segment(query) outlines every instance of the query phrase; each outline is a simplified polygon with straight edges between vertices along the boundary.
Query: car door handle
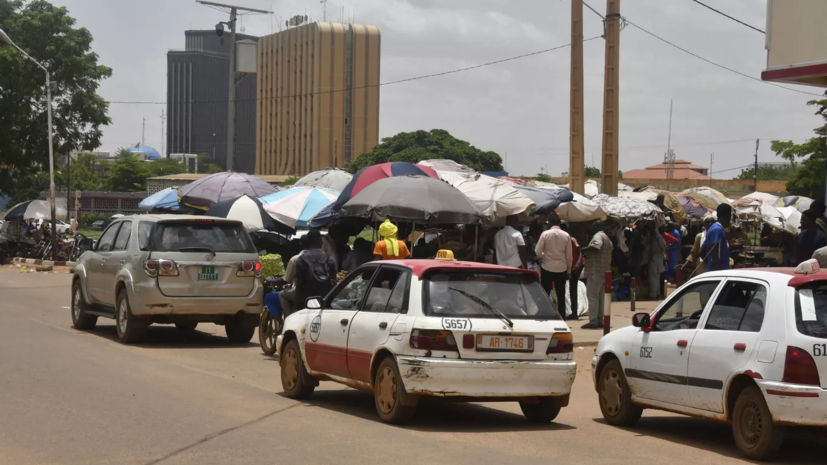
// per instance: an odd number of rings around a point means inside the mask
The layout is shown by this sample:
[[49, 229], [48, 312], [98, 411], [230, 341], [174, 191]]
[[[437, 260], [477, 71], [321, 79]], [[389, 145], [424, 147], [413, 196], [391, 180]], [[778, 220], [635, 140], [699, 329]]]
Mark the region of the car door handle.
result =
[[736, 343], [734, 346], [734, 350], [737, 351], [745, 351], [747, 347], [746, 344], [742, 343]]
[[686, 340], [680, 340], [678, 341], [677, 342], [677, 346], [685, 348], [688, 345], [688, 341]]
[[346, 318], [342, 318], [344, 319], [341, 319], [340, 323], [342, 326], [346, 326], [347, 325], [349, 320]]
[[124, 259], [123, 259], [119, 261], [120, 265], [124, 265], [126, 260]]
[[388, 325], [387, 322], [383, 322], [379, 323], [379, 328], [384, 330], [385, 329], [386, 329]]

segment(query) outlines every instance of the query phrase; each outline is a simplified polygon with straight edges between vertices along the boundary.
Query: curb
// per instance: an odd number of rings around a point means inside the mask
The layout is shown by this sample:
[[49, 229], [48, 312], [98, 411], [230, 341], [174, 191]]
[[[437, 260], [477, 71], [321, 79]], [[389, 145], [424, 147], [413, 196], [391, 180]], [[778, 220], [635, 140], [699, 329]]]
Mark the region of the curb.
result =
[[36, 259], [16, 257], [12, 260], [12, 264], [44, 265], [49, 265], [57, 267], [71, 267], [76, 265], [76, 262], [62, 261], [56, 261]]

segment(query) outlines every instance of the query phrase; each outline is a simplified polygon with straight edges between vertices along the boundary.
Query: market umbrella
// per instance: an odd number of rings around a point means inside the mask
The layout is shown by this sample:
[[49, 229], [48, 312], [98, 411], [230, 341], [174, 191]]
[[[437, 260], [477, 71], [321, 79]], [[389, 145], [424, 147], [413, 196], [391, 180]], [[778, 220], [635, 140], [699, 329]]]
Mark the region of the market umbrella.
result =
[[483, 216], [479, 209], [460, 191], [447, 183], [425, 176], [407, 176], [381, 179], [364, 188], [342, 207], [339, 215], [344, 218], [355, 217], [378, 221], [389, 219], [424, 224], [481, 224]]
[[764, 204], [773, 205], [779, 200], [779, 197], [771, 194], [756, 191], [741, 198], [736, 200], [733, 204], [733, 206], [738, 207], [742, 207], [752, 205], [760, 205]]
[[784, 216], [784, 231], [796, 236], [800, 233], [800, 224], [802, 213], [801, 211], [797, 210], [795, 206], [786, 206], [784, 207], [776, 207], [779, 212]]
[[169, 187], [153, 194], [140, 202], [138, 206], [139, 209], [147, 211], [158, 210], [166, 210], [176, 211], [188, 208], [178, 202], [179, 195], [178, 190], [173, 187]]
[[[43, 219], [47, 219], [51, 220], [51, 209], [49, 201], [39, 200], [31, 200], [17, 204], [8, 210], [2, 218], [7, 221], [18, 220]], [[66, 217], [66, 208], [56, 207], [56, 215], [58, 219], [62, 219]]]
[[438, 171], [439, 178], [461, 191], [482, 213], [487, 221], [492, 222], [503, 220], [508, 216], [527, 213], [536, 203], [507, 182], [481, 174], [474, 174], [470, 176], [466, 173], [455, 171]]
[[677, 199], [684, 211], [687, 217], [692, 218], [698, 219], [702, 218], [707, 214], [708, 210], [700, 205], [696, 200], [695, 202], [692, 198], [681, 196], [677, 196]]
[[339, 192], [334, 190], [314, 187], [295, 187], [275, 193], [260, 198], [264, 210], [277, 221], [291, 227], [306, 227], [311, 219], [322, 209], [332, 203], [338, 198]]
[[263, 209], [261, 201], [256, 198], [245, 195], [213, 204], [207, 211], [205, 215], [236, 220], [241, 221], [249, 232], [264, 230], [276, 231], [287, 234], [293, 233], [294, 229], [275, 220]]
[[432, 159], [430, 160], [423, 160], [417, 163], [417, 165], [424, 166], [431, 168], [438, 173], [441, 171], [446, 172], [455, 172], [466, 176], [472, 176], [477, 174], [476, 171], [463, 164], [461, 164], [449, 159]]
[[651, 186], [647, 186], [642, 189], [638, 189], [633, 192], [629, 191], [619, 192], [619, 196], [632, 196], [636, 193], [642, 193], [655, 194], [656, 198], [647, 200], [655, 202], [657, 201], [657, 196], [663, 196], [663, 206], [671, 211], [675, 220], [678, 224], [682, 224], [686, 222], [687, 216], [685, 211], [675, 194], [668, 191], [655, 188]]
[[573, 199], [569, 202], [562, 203], [557, 207], [555, 211], [561, 219], [571, 223], [580, 222], [585, 222], [603, 218], [607, 215], [602, 208], [595, 202], [579, 194], [571, 192]]
[[213, 204], [245, 195], [258, 198], [276, 192], [280, 190], [257, 177], [243, 173], [229, 172], [222, 172], [209, 175], [179, 188], [179, 201], [188, 206], [206, 211]]
[[556, 188], [544, 188], [534, 187], [514, 186], [518, 191], [533, 201], [537, 205], [529, 212], [533, 215], [541, 216], [552, 213], [564, 202], [571, 202], [574, 198], [573, 193], [567, 189], [558, 187]]
[[720, 192], [714, 189], [707, 187], [698, 187], [685, 190], [677, 195], [691, 198], [700, 204], [703, 208], [716, 209], [719, 204], [724, 203], [730, 204], [728, 199]]
[[351, 181], [342, 191], [333, 208], [333, 211], [337, 211], [346, 203], [362, 191], [366, 187], [379, 180], [394, 177], [417, 175], [427, 176], [438, 180], [437, 172], [430, 167], [417, 165], [406, 162], [389, 162], [370, 166], [361, 169], [356, 173]]
[[779, 207], [794, 207], [800, 212], [806, 211], [810, 206], [813, 200], [813, 199], [807, 197], [801, 196], [786, 196], [777, 200], [772, 206]]
[[299, 179], [292, 187], [316, 187], [330, 189], [340, 192], [344, 189], [353, 178], [353, 175], [344, 170], [332, 168], [312, 172]]
[[631, 198], [614, 197], [604, 194], [600, 194], [592, 199], [595, 203], [599, 205], [606, 214], [610, 218], [627, 222], [634, 222], [641, 219], [646, 219], [653, 220], [657, 223], [661, 223], [664, 217], [663, 212], [659, 207], [649, 201]]

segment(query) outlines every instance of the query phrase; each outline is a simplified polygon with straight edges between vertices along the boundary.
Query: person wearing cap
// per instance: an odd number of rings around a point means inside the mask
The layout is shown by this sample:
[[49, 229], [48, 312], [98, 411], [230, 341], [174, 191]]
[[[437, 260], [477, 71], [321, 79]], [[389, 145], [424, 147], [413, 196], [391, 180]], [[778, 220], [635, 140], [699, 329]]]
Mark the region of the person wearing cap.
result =
[[385, 239], [376, 242], [373, 253], [376, 259], [386, 260], [405, 259], [411, 255], [404, 241], [397, 239], [398, 228], [388, 218], [379, 226], [379, 235]]
[[605, 309], [604, 297], [605, 287], [605, 272], [610, 271], [613, 246], [609, 236], [604, 232], [605, 226], [602, 221], [596, 220], [592, 226], [593, 236], [587, 247], [583, 248], [582, 252], [586, 255], [585, 262], [585, 275], [587, 279], [587, 293], [589, 305], [589, 322], [580, 327], [584, 329], [598, 329], [603, 328], [603, 321]]
[[800, 231], [797, 241], [796, 252], [796, 265], [813, 257], [814, 253], [821, 248], [827, 246], [827, 237], [817, 226], [818, 213], [815, 210], [809, 209], [801, 214]]
[[702, 247], [702, 257], [708, 257], [707, 266], [707, 271], [729, 270], [729, 249], [725, 229], [731, 225], [732, 206], [721, 202], [716, 211], [718, 221], [711, 226], [707, 231], [705, 240]]

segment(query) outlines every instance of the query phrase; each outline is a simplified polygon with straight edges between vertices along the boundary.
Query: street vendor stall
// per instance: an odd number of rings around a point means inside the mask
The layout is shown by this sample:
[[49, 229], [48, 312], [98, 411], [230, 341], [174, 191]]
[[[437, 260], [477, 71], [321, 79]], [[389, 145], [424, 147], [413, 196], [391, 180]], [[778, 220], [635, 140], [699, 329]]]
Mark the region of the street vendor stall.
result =
[[642, 219], [654, 221], [658, 225], [663, 224], [664, 220], [664, 214], [662, 210], [654, 204], [648, 201], [639, 199], [624, 197], [613, 197], [605, 194], [601, 194], [592, 199], [605, 213], [609, 218], [616, 221], [621, 224], [630, 224]]
[[535, 202], [515, 187], [504, 181], [480, 174], [469, 175], [459, 171], [438, 171], [439, 178], [456, 188], [466, 196], [482, 213], [487, 223], [503, 224], [506, 217], [512, 215], [528, 215], [529, 211], [535, 206]]

